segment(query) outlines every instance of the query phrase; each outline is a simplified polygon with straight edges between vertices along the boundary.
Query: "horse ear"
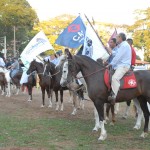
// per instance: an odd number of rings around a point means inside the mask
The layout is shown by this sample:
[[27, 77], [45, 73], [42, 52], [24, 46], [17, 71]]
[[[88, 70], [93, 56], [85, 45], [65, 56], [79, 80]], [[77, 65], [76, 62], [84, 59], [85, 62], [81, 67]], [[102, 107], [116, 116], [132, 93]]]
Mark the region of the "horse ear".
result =
[[50, 63], [50, 62], [49, 58], [47, 62]]
[[65, 47], [65, 54], [66, 54], [68, 59], [72, 59], [72, 55], [67, 47], [66, 49]]

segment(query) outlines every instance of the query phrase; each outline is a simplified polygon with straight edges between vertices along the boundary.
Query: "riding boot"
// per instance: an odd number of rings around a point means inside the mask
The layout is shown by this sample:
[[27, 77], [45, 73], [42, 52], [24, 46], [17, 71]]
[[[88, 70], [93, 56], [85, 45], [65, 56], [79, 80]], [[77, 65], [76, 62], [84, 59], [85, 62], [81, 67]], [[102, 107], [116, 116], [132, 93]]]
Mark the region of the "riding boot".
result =
[[116, 96], [113, 91], [112, 91], [110, 95], [109, 97], [108, 95], [108, 101], [113, 105], [115, 105], [116, 97]]

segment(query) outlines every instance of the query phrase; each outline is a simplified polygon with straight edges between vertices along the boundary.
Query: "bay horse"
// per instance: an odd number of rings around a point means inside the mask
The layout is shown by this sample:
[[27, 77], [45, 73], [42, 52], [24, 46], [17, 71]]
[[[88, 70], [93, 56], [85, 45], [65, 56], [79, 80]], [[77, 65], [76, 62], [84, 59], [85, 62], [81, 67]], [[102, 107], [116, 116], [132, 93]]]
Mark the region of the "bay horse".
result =
[[[39, 83], [41, 88], [42, 94], [42, 103], [41, 107], [44, 107], [45, 105], [45, 89], [46, 91], [48, 96], [49, 102], [49, 106], [47, 107], [52, 107], [52, 100], [51, 102], [52, 97], [50, 96], [52, 96], [52, 81], [50, 76], [48, 75], [50, 74], [45, 74], [44, 76], [44, 65], [40, 62], [35, 61], [37, 60], [33, 60], [30, 64], [30, 66], [28, 70], [27, 71], [27, 75], [31, 74], [35, 71], [36, 71], [39, 77], [40, 81]], [[51, 97], [51, 99], [49, 98]]]
[[[74, 106], [73, 110], [71, 114], [74, 115], [76, 115], [78, 107], [77, 102], [77, 95], [80, 100], [79, 105], [80, 108], [80, 105], [83, 110], [84, 108], [84, 89], [83, 85], [80, 85], [75, 82], [77, 81], [75, 81], [73, 82], [72, 83], [67, 85], [66, 87], [68, 87], [65, 89], [69, 89], [70, 93], [71, 91], [70, 95], [72, 95], [73, 99], [73, 106]], [[54, 84], [55, 82], [53, 89], [56, 90], [54, 89], [58, 87], [55, 87], [56, 85], [60, 87], [58, 88], [65, 88], [60, 85], [60, 80], [61, 78], [60, 73], [58, 76], [57, 73], [58, 71], [55, 73], [55, 70], [62, 70], [61, 69], [62, 62], [56, 65], [56, 66], [52, 63], [48, 61], [44, 63], [46, 68], [45, 67], [45, 72], [50, 72], [51, 74], [52, 79], [54, 79]], [[57, 82], [57, 84], [55, 80], [59, 80]]]
[[[93, 102], [95, 106], [97, 111], [94, 112], [99, 114], [95, 114], [99, 117], [101, 128], [101, 132], [100, 136], [97, 140], [105, 140], [107, 137], [107, 133], [104, 124], [104, 103], [109, 103], [108, 100], [109, 92], [107, 86], [105, 85], [104, 78], [105, 67], [103, 67], [103, 64], [98, 63], [90, 58], [86, 56], [81, 55], [79, 56], [72, 56], [70, 52], [67, 52], [67, 56], [68, 60], [64, 63], [62, 75], [61, 82], [60, 82], [62, 86], [67, 86], [65, 85], [71, 82], [73, 77], [76, 78], [77, 73], [80, 71], [82, 73], [87, 85], [88, 94], [90, 98]], [[150, 104], [150, 71], [144, 70], [140, 70], [134, 72], [137, 82], [137, 87], [132, 89], [121, 90], [119, 91], [117, 96], [116, 101], [117, 102], [129, 101], [134, 98], [137, 98], [139, 102], [143, 112], [145, 120], [144, 129], [143, 134], [142, 132], [141, 137], [145, 138], [147, 136], [148, 130], [149, 118], [150, 114], [147, 106], [147, 102], [149, 102]]]

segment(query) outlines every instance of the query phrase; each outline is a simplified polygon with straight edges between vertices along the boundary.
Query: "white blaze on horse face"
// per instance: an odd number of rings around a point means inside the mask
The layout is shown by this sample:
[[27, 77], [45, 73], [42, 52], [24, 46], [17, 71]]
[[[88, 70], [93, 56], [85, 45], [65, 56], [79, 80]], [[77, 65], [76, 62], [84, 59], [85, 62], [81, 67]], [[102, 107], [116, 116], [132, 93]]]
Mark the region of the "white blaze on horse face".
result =
[[67, 82], [68, 70], [68, 61], [66, 61], [63, 66], [62, 75], [62, 77], [60, 83], [61, 85], [66, 82]]

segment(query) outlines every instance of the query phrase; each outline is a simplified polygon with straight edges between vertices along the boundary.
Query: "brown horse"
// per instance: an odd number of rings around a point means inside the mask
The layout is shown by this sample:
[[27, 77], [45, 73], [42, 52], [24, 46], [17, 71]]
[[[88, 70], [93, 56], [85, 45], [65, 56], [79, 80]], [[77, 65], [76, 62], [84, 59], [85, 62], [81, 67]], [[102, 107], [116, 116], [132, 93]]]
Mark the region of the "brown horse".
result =
[[[99, 118], [101, 127], [101, 132], [100, 136], [98, 140], [105, 140], [107, 137], [107, 133], [104, 126], [104, 103], [108, 103], [108, 97], [110, 93], [109, 93], [104, 81], [104, 75], [105, 69], [102, 64], [98, 63], [90, 58], [86, 56], [73, 56], [68, 52], [67, 54], [68, 60], [64, 63], [61, 81], [61, 85], [64, 86], [69, 83], [72, 82], [72, 78], [76, 76], [79, 71], [81, 71], [86, 82], [87, 86], [88, 94], [90, 98], [93, 102], [95, 106], [98, 113]], [[134, 72], [135, 76], [137, 80], [137, 88], [122, 90], [120, 90], [117, 96], [116, 102], [130, 101], [132, 99], [137, 97], [137, 98], [140, 103], [141, 107], [143, 111], [145, 120], [144, 131], [141, 135], [141, 137], [146, 137], [148, 130], [148, 126], [150, 113], [149, 113], [147, 105], [147, 102], [150, 102], [150, 71], [144, 70], [140, 71], [140, 70]]]
[[44, 107], [45, 105], [45, 89], [46, 91], [48, 96], [49, 102], [49, 107], [52, 107], [52, 103], [50, 99], [50, 97], [52, 94], [51, 95], [52, 91], [52, 81], [50, 76], [48, 75], [50, 74], [45, 74], [44, 76], [44, 65], [42, 63], [38, 62], [35, 60], [33, 60], [30, 64], [30, 66], [28, 70], [27, 69], [27, 73], [28, 75], [35, 71], [36, 71], [39, 77], [40, 81], [39, 83], [41, 87], [42, 95], [42, 103], [41, 107]]
[[[75, 80], [73, 81], [75, 82], [71, 82], [73, 83], [67, 85], [67, 88], [64, 89], [64, 87], [63, 88], [64, 90], [66, 89], [70, 89], [69, 90], [71, 93], [73, 97], [73, 106], [74, 104], [73, 112], [70, 114], [75, 115], [77, 112], [77, 107], [78, 109], [77, 100], [77, 95], [80, 101], [79, 103], [79, 107], [81, 106], [82, 109], [84, 109], [84, 91], [85, 89], [83, 85], [81, 85], [77, 84]], [[53, 78], [55, 82], [53, 83], [55, 83], [53, 89], [54, 87], [54, 91], [56, 87], [57, 90], [58, 86], [60, 88], [62, 88], [62, 86], [60, 85], [60, 81], [61, 77], [60, 74], [58, 75], [57, 74], [58, 71], [55, 73], [55, 69], [56, 70], [61, 70], [61, 67], [62, 63], [58, 65], [57, 64], [57, 69], [56, 66], [54, 64], [48, 61], [49, 62], [45, 62], [45, 67], [46, 65], [45, 72], [49, 72], [51, 73], [51, 77]], [[58, 76], [58, 79], [57, 77], [58, 82], [56, 84], [55, 78]]]

